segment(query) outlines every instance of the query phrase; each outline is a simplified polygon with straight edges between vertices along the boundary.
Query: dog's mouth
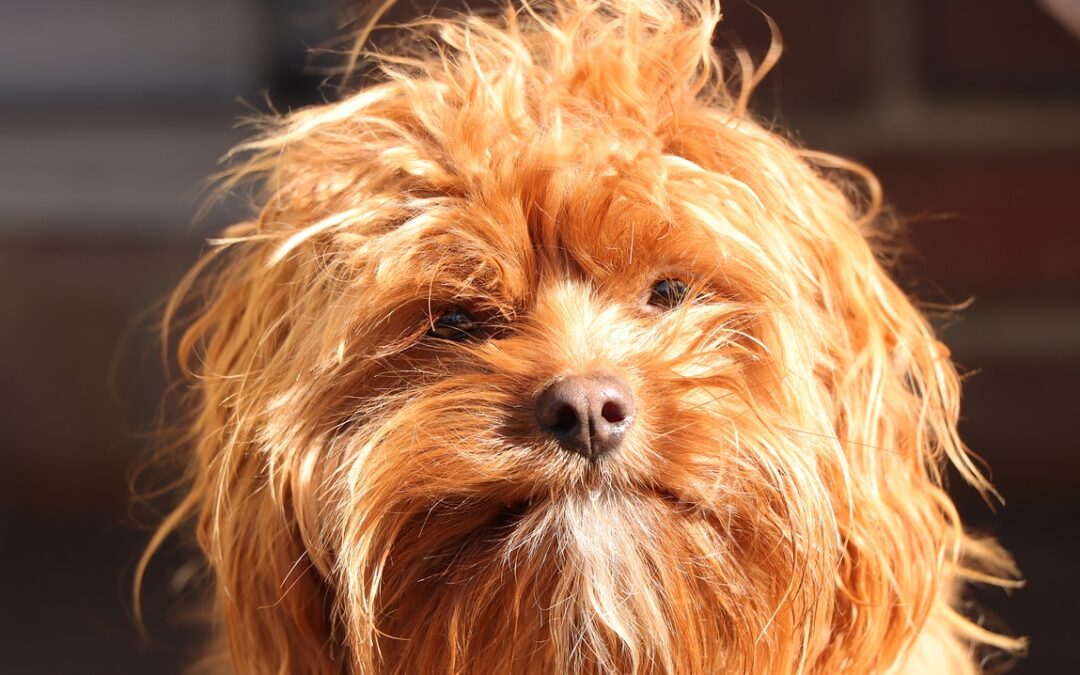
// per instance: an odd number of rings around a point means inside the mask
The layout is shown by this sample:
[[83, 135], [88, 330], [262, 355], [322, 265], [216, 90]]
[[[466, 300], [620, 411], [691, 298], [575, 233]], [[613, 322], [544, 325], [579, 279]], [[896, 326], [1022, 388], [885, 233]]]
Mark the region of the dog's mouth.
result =
[[572, 493], [555, 494], [549, 492], [515, 500], [505, 504], [483, 525], [483, 529], [494, 533], [511, 531], [518, 527], [523, 521], [543, 510], [556, 509], [567, 500], [587, 500], [596, 499], [622, 501], [643, 500], [661, 505], [665, 508], [682, 513], [688, 513], [700, 509], [699, 505], [691, 501], [665, 486], [655, 485], [641, 485], [620, 489], [609, 488], [576, 491]]
[[484, 524], [482, 528], [495, 534], [510, 532], [515, 529], [534, 507], [534, 500], [530, 498], [515, 501], [502, 507]]

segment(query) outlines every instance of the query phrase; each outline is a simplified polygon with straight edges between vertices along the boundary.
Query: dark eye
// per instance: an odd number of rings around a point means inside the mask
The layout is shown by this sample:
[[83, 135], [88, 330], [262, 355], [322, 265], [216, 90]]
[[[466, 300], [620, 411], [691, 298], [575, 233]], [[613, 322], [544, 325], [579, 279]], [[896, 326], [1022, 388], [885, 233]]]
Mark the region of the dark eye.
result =
[[459, 341], [470, 338], [480, 326], [467, 312], [460, 310], [451, 310], [441, 316], [434, 321], [428, 335], [440, 339]]
[[651, 290], [648, 302], [649, 305], [663, 309], [668, 309], [673, 308], [686, 300], [689, 294], [689, 287], [684, 281], [676, 279], [661, 279], [655, 283]]

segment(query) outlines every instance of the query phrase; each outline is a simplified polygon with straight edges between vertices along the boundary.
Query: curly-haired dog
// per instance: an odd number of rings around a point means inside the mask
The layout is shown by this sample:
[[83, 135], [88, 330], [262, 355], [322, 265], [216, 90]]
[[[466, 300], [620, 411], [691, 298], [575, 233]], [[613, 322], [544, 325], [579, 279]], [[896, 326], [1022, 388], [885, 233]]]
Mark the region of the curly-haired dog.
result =
[[415, 46], [375, 55], [379, 82], [271, 121], [266, 134], [240, 149], [247, 158], [235, 176], [261, 185], [258, 217], [229, 229], [175, 295], [169, 314], [191, 314], [177, 348], [191, 399], [189, 488], [153, 543], [190, 522], [210, 568], [223, 667], [241, 673], [972, 673], [979, 644], [1016, 651], [1023, 642], [995, 634], [953, 608], [966, 581], [1008, 584], [1014, 565], [994, 543], [966, 536], [942, 484], [947, 465], [983, 493], [993, 493], [956, 433], [959, 381], [948, 352], [879, 262], [887, 234], [875, 179], [859, 166], [798, 147], [748, 115], [747, 98], [776, 55], [756, 67], [739, 53], [728, 68], [711, 45], [720, 10], [713, 0], [554, 0], [487, 18], [426, 19], [404, 28]]

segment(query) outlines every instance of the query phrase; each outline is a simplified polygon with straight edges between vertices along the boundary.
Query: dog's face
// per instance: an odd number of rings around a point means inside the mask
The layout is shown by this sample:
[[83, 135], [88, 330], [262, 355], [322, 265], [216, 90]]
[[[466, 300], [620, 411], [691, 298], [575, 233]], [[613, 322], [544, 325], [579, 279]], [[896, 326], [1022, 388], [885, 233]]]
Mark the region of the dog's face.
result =
[[[515, 153], [519, 168], [506, 166], [491, 196], [482, 193], [488, 180], [419, 203], [359, 260], [346, 305], [323, 310], [350, 319], [351, 326], [301, 359], [298, 372], [314, 372], [326, 362], [325, 377], [304, 377], [287, 391], [273, 438], [295, 439], [300, 432], [323, 490], [314, 524], [326, 549], [337, 552], [324, 571], [355, 612], [371, 602], [380, 630], [409, 640], [383, 642], [383, 654], [409, 671], [433, 672], [452, 659], [456, 641], [465, 660], [499, 672], [529, 653], [546, 672], [559, 662], [575, 673], [598, 661], [622, 671], [666, 658], [673, 673], [690, 662], [702, 673], [732, 659], [741, 666], [770, 621], [784, 639], [834, 594], [841, 539], [836, 513], [853, 507], [852, 496], [841, 493], [848, 452], [820, 422], [835, 416], [830, 342], [843, 327], [816, 296], [830, 265], [805, 243], [766, 234], [777, 222], [737, 177], [716, 175], [654, 146], [623, 158], [582, 156], [567, 169], [534, 164], [527, 151]], [[808, 275], [802, 284], [791, 272], [800, 265]]]
[[[824, 171], [837, 161], [799, 150], [745, 117], [745, 98], [724, 94], [708, 42], [716, 11], [694, 19], [651, 3], [634, 18], [616, 2], [607, 11], [563, 8], [551, 35], [537, 25], [445, 24], [442, 40], [472, 60], [421, 61], [345, 101], [297, 113], [253, 148], [270, 193], [258, 222], [236, 227], [210, 280], [207, 300], [181, 344], [181, 356], [199, 382], [193, 491], [179, 513], [197, 512], [200, 540], [216, 575], [220, 610], [239, 670], [337, 672], [826, 672], [887, 670], [906, 654], [927, 626], [944, 620], [963, 537], [939, 476], [946, 455], [977, 485], [984, 486], [955, 435], [957, 375], [922, 317], [884, 273], [871, 246], [878, 199], [872, 181], [862, 197]], [[983, 562], [1005, 561], [981, 548]]]

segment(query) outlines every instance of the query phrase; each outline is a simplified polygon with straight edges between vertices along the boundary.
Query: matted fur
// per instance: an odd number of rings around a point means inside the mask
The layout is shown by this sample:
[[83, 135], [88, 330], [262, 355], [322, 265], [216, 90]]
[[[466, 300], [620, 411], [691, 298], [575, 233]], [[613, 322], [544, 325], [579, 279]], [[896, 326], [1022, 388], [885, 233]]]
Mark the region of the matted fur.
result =
[[[1010, 558], [991, 542], [968, 538], [941, 483], [947, 463], [980, 491], [992, 492], [956, 434], [959, 384], [947, 350], [876, 259], [874, 242], [883, 241], [879, 190], [872, 176], [856, 165], [795, 146], [748, 116], [746, 100], [769, 64], [726, 71], [710, 42], [721, 12], [712, 0], [556, 0], [507, 10], [497, 18], [429, 19], [405, 28], [421, 47], [377, 56], [382, 82], [270, 121], [265, 135], [238, 150], [247, 158], [234, 176], [261, 185], [259, 217], [228, 229], [175, 293], [166, 324], [180, 308], [194, 308], [179, 343], [179, 362], [191, 396], [189, 491], [150, 546], [190, 521], [212, 572], [215, 616], [228, 649], [219, 664], [238, 673], [975, 673], [971, 652], [980, 643], [1015, 651], [1022, 643], [984, 630], [952, 608], [964, 582], [1016, 577]], [[593, 464], [561, 451], [536, 428], [532, 401], [557, 377], [598, 372], [621, 376], [633, 390], [640, 416], [620, 451]], [[456, 344], [427, 336], [434, 319], [462, 307], [486, 322], [479, 340]], [[690, 282], [694, 299], [668, 312], [651, 311], [644, 301], [658, 277]]]

